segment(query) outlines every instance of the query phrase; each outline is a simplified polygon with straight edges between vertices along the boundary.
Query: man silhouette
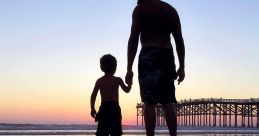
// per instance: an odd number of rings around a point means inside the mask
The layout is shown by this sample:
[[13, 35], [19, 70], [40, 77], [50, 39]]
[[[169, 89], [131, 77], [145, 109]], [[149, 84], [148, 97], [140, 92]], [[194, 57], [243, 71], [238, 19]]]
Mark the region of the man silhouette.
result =
[[[128, 58], [126, 79], [126, 83], [131, 84], [133, 76], [132, 67], [137, 50], [139, 37], [142, 47], [139, 56], [139, 61], [138, 68], [141, 99], [144, 104], [144, 116], [147, 136], [154, 136], [154, 131], [156, 122], [155, 105], [158, 103], [162, 104], [165, 115], [166, 122], [171, 136], [175, 136], [177, 127], [176, 110], [175, 103], [177, 103], [175, 96], [175, 91], [174, 80], [178, 78], [178, 84], [184, 80], [185, 76], [184, 66], [185, 52], [184, 42], [182, 36], [180, 20], [177, 11], [173, 7], [166, 3], [159, 0], [138, 0], [138, 4], [133, 11], [132, 20], [131, 32], [128, 43]], [[174, 58], [173, 49], [171, 42], [171, 33], [174, 38], [179, 62], [179, 68], [176, 73]]]

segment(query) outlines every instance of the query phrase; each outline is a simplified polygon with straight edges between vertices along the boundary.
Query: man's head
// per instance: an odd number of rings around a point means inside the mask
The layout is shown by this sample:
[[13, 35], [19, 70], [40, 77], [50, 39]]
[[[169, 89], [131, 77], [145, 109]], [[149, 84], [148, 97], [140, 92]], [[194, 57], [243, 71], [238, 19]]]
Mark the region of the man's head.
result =
[[140, 4], [144, 1], [146, 0], [138, 0], [137, 4]]
[[117, 61], [115, 57], [110, 54], [105, 54], [107, 55], [102, 56], [100, 60], [100, 66], [102, 71], [106, 74], [111, 74], [113, 75], [115, 73], [117, 65]]
[[147, 1], [151, 1], [149, 0], [138, 0], [137, 3], [138, 5], [141, 4], [141, 3]]

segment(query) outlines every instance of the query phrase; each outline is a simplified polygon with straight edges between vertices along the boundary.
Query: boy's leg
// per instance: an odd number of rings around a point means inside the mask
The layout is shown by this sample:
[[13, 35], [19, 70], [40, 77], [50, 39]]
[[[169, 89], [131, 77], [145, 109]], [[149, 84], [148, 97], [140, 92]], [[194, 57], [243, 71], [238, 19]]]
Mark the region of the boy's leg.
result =
[[109, 136], [109, 133], [106, 131], [98, 129], [96, 133], [96, 136]]
[[144, 106], [144, 117], [146, 132], [147, 136], [154, 136], [154, 132], [156, 123], [155, 106], [156, 105], [150, 105], [145, 103]]
[[166, 105], [163, 105], [163, 107], [165, 115], [166, 122], [169, 130], [170, 136], [176, 136], [177, 134], [177, 120], [176, 111], [176, 107], [171, 103], [170, 103]]
[[96, 136], [109, 136], [109, 132], [107, 128], [109, 128], [107, 126], [107, 122], [106, 124], [107, 120], [103, 120], [103, 118], [98, 121]]
[[118, 102], [116, 106], [115, 104], [113, 108], [112, 107], [113, 113], [113, 115], [111, 117], [109, 126], [110, 128], [110, 136], [121, 136], [123, 134], [122, 127], [122, 119], [121, 110], [119, 105]]
[[111, 134], [111, 136], [121, 136], [121, 134]]
[[95, 136], [109, 136], [109, 134], [98, 134]]

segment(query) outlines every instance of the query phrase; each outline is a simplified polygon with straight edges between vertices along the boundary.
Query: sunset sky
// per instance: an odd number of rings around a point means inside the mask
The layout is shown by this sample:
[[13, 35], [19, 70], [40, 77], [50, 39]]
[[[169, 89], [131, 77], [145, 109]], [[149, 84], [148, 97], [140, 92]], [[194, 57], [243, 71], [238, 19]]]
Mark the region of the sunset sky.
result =
[[[95, 81], [103, 74], [99, 67], [99, 60], [102, 55], [109, 53], [113, 54], [117, 59], [118, 63], [117, 71], [115, 75], [124, 78], [126, 71], [126, 61], [127, 43], [130, 31], [132, 11], [136, 5], [136, 0], [0, 0], [0, 122], [11, 123], [63, 123], [67, 124], [78, 123], [94, 124], [90, 116], [90, 97]], [[203, 98], [259, 98], [259, 7], [259, 0], [165, 0], [177, 9], [182, 23], [182, 29], [186, 47], [186, 80], [181, 84], [176, 86], [176, 92], [177, 100]], [[133, 90], [127, 95], [120, 90], [120, 104], [123, 111], [123, 124], [136, 124], [136, 104], [140, 102], [137, 67], [137, 58], [133, 66], [134, 74]], [[99, 97], [95, 108], [99, 107], [100, 101]]]

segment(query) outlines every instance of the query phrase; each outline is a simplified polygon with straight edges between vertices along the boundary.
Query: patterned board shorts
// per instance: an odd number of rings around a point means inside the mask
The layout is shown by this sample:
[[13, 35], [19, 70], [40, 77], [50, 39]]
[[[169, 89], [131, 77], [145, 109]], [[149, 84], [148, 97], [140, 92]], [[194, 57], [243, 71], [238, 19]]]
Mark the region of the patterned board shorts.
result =
[[152, 105], [159, 103], [163, 105], [170, 103], [177, 103], [175, 96], [175, 89], [174, 82], [176, 75], [173, 50], [171, 49], [163, 48], [151, 47], [153, 48], [148, 47], [146, 48], [142, 48], [139, 57], [138, 71], [139, 73], [139, 80], [141, 99], [144, 103]]

